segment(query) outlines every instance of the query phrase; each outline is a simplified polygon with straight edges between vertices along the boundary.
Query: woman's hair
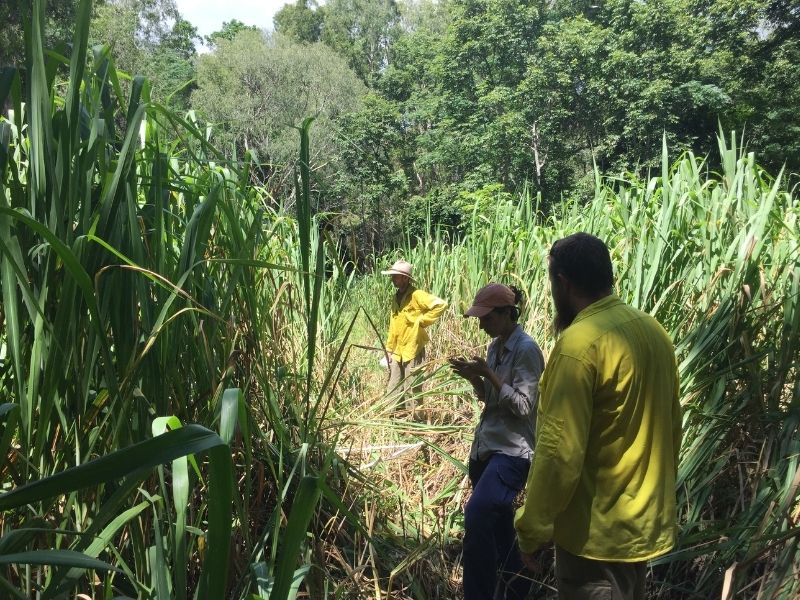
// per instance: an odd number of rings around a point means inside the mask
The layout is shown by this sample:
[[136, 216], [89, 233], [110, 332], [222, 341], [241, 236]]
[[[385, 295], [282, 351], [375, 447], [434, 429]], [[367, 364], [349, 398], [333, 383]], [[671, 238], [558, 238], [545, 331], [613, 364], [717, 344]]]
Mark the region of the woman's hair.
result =
[[520, 314], [520, 310], [519, 306], [524, 299], [524, 295], [522, 291], [518, 288], [514, 286], [508, 286], [508, 288], [513, 292], [514, 296], [514, 304], [516, 305], [511, 306], [511, 305], [497, 309], [495, 310], [504, 310], [508, 309], [508, 313], [512, 321], [516, 323], [518, 321]]

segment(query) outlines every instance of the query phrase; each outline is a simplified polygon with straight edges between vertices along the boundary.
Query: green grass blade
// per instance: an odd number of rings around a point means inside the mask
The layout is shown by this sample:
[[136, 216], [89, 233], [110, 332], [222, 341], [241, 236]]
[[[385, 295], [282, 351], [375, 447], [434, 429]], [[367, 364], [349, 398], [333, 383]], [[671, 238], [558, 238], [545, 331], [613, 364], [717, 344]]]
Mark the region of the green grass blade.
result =
[[16, 210], [0, 206], [0, 214], [8, 216], [25, 224], [45, 239], [59, 256], [82, 293], [83, 297], [91, 316], [93, 325], [100, 341], [104, 356], [105, 367], [109, 385], [114, 395], [118, 396], [118, 387], [117, 378], [114, 372], [110, 349], [105, 334], [91, 279], [71, 249], [69, 248], [44, 225]]
[[270, 600], [287, 600], [291, 589], [297, 561], [301, 547], [307, 536], [308, 526], [313, 515], [320, 495], [320, 490], [317, 477], [306, 476], [301, 479], [294, 499], [286, 528], [283, 533], [281, 545], [276, 562], [275, 571], [276, 576], [273, 589], [269, 597]]
[[8, 451], [13, 440], [16, 432], [19, 415], [19, 404], [5, 403], [0, 406], [0, 424], [3, 428], [0, 431], [0, 467], [3, 467], [8, 455]]
[[0, 496], [0, 510], [8, 510], [21, 507], [27, 504], [114, 480], [145, 468], [151, 468], [189, 454], [203, 452], [223, 444], [218, 435], [201, 426], [192, 424], [177, 430], [168, 432], [163, 435], [111, 453], [105, 456], [17, 488]]
[[[129, 509], [122, 512], [107, 525], [91, 542], [81, 553], [89, 558], [96, 558], [111, 542], [113, 538], [125, 524], [137, 516], [151, 504], [148, 500], [140, 503]], [[54, 577], [50, 582], [44, 594], [43, 599], [59, 597], [75, 586], [82, 574], [81, 569], [71, 568], [62, 580]]]
[[240, 388], [229, 388], [224, 391], [220, 403], [220, 436], [224, 443], [230, 445], [234, 435], [238, 420], [239, 412], [239, 406], [242, 399], [242, 394]]
[[89, 557], [82, 553], [69, 550], [40, 550], [12, 554], [0, 555], [0, 564], [9, 565], [17, 564], [58, 566], [87, 569], [122, 572], [121, 570], [105, 562]]
[[217, 445], [209, 450], [210, 463], [209, 470], [208, 544], [209, 550], [204, 563], [200, 581], [199, 598], [224, 598], [228, 577], [228, 555], [231, 539], [231, 509], [233, 494], [233, 465], [229, 448], [225, 445]]

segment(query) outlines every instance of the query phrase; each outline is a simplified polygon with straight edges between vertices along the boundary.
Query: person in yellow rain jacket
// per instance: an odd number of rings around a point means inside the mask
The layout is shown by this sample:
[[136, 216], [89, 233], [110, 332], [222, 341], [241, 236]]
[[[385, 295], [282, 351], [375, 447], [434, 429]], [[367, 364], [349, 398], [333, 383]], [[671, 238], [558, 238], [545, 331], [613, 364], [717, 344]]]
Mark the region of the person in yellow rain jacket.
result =
[[575, 600], [594, 598], [636, 600], [645, 598], [646, 561], [670, 551], [677, 535], [675, 488], [681, 435], [681, 414], [675, 350], [669, 336], [654, 318], [625, 304], [612, 293], [613, 279], [609, 251], [601, 239], [580, 232], [553, 243], [549, 258], [551, 290], [556, 312], [555, 329], [559, 336], [540, 381], [540, 401], [537, 413], [536, 448], [526, 486], [527, 498], [514, 519], [524, 564], [535, 573], [540, 569], [538, 550], [553, 541], [559, 599]]
[[425, 354], [425, 346], [429, 339], [426, 329], [438, 319], [449, 305], [446, 301], [416, 287], [412, 275], [412, 264], [399, 259], [387, 270], [381, 272], [385, 275], [390, 275], [392, 283], [396, 290], [391, 305], [391, 316], [386, 347], [389, 357], [390, 375], [387, 392], [392, 392], [402, 383], [402, 395], [413, 418], [416, 401], [416, 396], [422, 389], [418, 386], [411, 390], [409, 373], [424, 362]]

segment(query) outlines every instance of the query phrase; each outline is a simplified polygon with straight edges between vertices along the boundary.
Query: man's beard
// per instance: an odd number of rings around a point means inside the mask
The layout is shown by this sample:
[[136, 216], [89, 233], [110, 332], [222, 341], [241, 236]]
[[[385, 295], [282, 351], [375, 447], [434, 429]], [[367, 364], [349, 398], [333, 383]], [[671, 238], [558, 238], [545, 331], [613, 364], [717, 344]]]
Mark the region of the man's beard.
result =
[[555, 314], [552, 325], [554, 333], [557, 336], [561, 334], [574, 320], [577, 315], [573, 308], [566, 303], [562, 301], [554, 295], [553, 297]]

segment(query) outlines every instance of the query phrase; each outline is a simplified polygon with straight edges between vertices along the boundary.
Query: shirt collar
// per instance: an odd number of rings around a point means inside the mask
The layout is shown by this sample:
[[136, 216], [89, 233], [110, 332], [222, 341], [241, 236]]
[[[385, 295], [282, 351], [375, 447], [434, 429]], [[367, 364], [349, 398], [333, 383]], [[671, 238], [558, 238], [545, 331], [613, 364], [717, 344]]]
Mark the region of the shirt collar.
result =
[[410, 297], [416, 289], [410, 282], [405, 291], [401, 294], [397, 291], [395, 292], [394, 297], [395, 302], [398, 306], [402, 305], [406, 298]]
[[571, 325], [576, 323], [593, 315], [603, 311], [611, 307], [621, 303], [621, 301], [618, 296], [614, 294], [611, 294], [596, 301], [580, 311], [573, 321]]
[[[517, 343], [523, 332], [521, 327], [519, 323], [517, 323], [508, 338], [507, 338], [503, 347], [508, 351], [512, 351], [515, 347]], [[499, 338], [495, 338], [494, 345], [499, 348]]]

